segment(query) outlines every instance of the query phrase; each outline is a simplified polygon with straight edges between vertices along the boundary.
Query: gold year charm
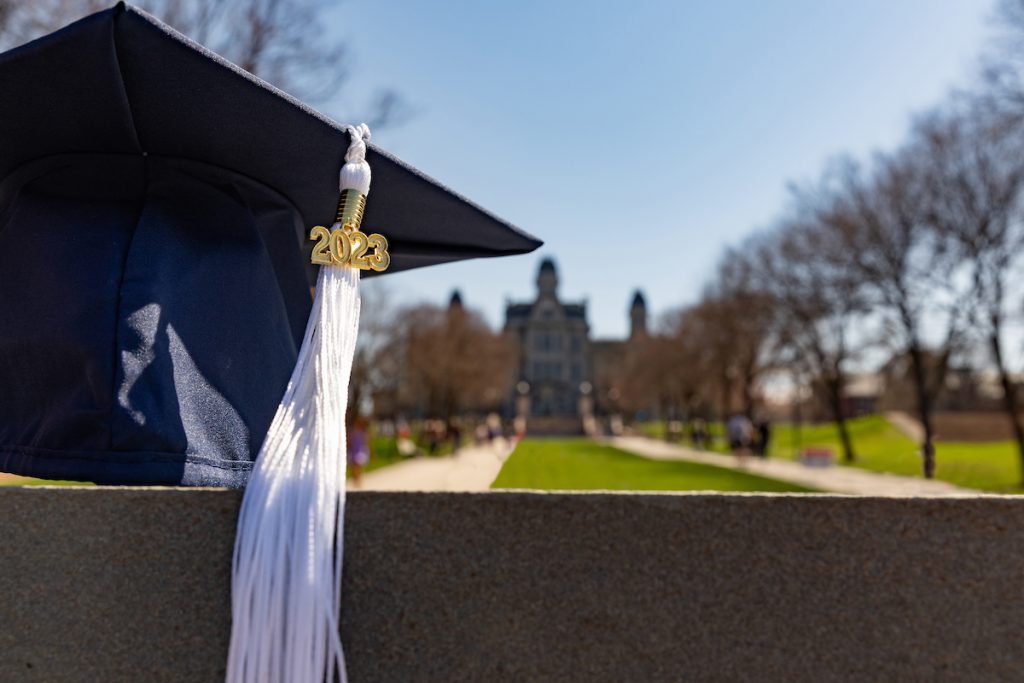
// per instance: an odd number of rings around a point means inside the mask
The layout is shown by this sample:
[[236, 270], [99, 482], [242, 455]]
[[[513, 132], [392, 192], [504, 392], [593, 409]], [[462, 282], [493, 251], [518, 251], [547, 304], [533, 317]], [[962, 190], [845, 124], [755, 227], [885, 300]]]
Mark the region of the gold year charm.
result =
[[316, 226], [311, 229], [309, 239], [315, 241], [311, 254], [311, 263], [321, 265], [348, 265], [363, 270], [370, 270], [381, 272], [387, 269], [390, 264], [387, 239], [382, 235], [377, 233], [367, 235], [358, 230], [352, 230], [348, 225], [332, 231], [322, 226]]

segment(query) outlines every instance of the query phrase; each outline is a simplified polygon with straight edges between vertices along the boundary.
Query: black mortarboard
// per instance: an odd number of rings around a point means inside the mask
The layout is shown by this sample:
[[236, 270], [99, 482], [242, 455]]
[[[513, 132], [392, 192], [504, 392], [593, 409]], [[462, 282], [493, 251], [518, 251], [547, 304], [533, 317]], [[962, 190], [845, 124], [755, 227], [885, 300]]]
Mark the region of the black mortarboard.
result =
[[[309, 264], [309, 227], [332, 222], [338, 198], [338, 174], [351, 138], [346, 129], [133, 8], [119, 5], [0, 56], [0, 470], [39, 477], [118, 483], [240, 486], [244, 483], [293, 369], [311, 306], [309, 292], [318, 268]], [[365, 158], [373, 169], [373, 189], [362, 224], [388, 237], [392, 272], [462, 259], [523, 253], [537, 248], [539, 241], [495, 217], [381, 150], [370, 147]]]
[[347, 396], [359, 317], [358, 268], [399, 270], [469, 258], [530, 252], [540, 243], [368, 144], [368, 128], [338, 125], [133, 8], [119, 5], [0, 56], [0, 470], [33, 476], [125, 484], [247, 485], [239, 518], [232, 574], [232, 636], [226, 676], [230, 682], [346, 680], [339, 635]]

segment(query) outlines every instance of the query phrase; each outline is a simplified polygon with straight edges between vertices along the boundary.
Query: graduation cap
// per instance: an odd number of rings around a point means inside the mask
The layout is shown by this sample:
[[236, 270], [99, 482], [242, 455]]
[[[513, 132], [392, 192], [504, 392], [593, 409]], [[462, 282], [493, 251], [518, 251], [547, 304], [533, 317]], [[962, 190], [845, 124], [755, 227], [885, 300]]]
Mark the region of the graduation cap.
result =
[[335, 123], [136, 9], [120, 4], [0, 56], [0, 403], [0, 471], [39, 477], [133, 484], [248, 486], [240, 518], [233, 573], [233, 627], [229, 680], [329, 680], [343, 671], [338, 630], [347, 389], [358, 324], [358, 278], [469, 258], [528, 253], [541, 243], [369, 143], [369, 130]]

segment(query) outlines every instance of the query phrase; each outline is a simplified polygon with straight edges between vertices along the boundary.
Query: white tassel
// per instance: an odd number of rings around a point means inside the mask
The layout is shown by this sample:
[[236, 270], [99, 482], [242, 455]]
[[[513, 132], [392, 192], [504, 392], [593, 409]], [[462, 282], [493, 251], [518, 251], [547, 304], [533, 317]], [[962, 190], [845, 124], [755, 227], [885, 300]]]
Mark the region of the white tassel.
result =
[[[358, 269], [333, 265], [320, 268], [314, 302], [293, 375], [257, 458], [243, 500], [238, 523], [232, 574], [232, 630], [226, 681], [230, 683], [320, 683], [347, 680], [339, 630], [342, 574], [346, 455], [345, 423], [349, 382], [356, 343], [360, 306]], [[340, 189], [356, 189], [365, 195], [369, 191], [370, 169], [364, 158], [370, 131], [364, 126], [349, 128], [351, 142], [341, 174]]]

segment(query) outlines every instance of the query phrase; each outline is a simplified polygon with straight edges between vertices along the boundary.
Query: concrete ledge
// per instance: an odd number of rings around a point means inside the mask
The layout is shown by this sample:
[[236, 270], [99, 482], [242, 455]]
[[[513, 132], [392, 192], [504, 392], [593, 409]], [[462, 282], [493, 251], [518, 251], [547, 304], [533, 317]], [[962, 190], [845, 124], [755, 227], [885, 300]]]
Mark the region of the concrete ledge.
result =
[[[344, 629], [351, 681], [988, 681], [1020, 679], [1024, 656], [1024, 498], [882, 499], [817, 496], [485, 493], [481, 494], [356, 493], [350, 496], [346, 553]], [[222, 680], [229, 625], [229, 565], [239, 493], [219, 490], [137, 489], [0, 489], [0, 681], [180, 681], [213, 683]]]

